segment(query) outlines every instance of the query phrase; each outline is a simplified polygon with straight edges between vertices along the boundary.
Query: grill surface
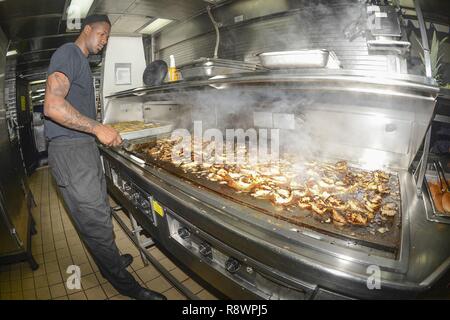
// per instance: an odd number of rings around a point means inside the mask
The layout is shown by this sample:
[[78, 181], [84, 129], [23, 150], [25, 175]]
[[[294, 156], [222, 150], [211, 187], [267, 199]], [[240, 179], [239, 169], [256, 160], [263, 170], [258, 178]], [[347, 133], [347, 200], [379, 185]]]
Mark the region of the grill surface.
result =
[[[179, 178], [189, 182], [199, 188], [203, 188], [220, 196], [236, 202], [243, 206], [244, 210], [241, 214], [252, 214], [257, 219], [264, 219], [278, 227], [282, 225], [281, 221], [288, 222], [291, 226], [291, 230], [295, 231], [301, 228], [312, 230], [351, 242], [381, 250], [388, 251], [397, 256], [400, 245], [401, 229], [401, 199], [395, 199], [389, 195], [384, 199], [384, 203], [393, 202], [397, 204], [398, 212], [393, 218], [389, 218], [383, 221], [383, 226], [387, 231], [383, 233], [376, 231], [381, 227], [376, 222], [376, 218], [366, 226], [355, 226], [351, 225], [337, 226], [332, 223], [327, 223], [316, 214], [311, 211], [297, 207], [285, 207], [272, 204], [272, 202], [268, 200], [256, 198], [247, 193], [238, 192], [226, 185], [220, 184], [202, 177], [195, 173], [187, 172], [170, 162], [161, 161], [149, 155], [147, 151], [150, 147], [155, 145], [156, 140], [144, 144], [141, 139], [138, 144], [131, 145], [128, 152], [137, 156], [145, 160], [147, 164], [160, 168]], [[397, 175], [391, 174], [389, 186], [394, 192], [400, 194], [398, 179]], [[247, 208], [254, 210], [245, 210]]]

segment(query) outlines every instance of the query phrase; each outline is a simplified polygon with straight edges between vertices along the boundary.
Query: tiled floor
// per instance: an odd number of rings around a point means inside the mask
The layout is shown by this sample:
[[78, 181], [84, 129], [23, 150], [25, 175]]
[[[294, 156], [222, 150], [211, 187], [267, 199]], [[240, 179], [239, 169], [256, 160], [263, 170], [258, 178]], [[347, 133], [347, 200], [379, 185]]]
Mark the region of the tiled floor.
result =
[[[33, 213], [38, 233], [32, 237], [32, 251], [36, 260], [40, 265], [38, 270], [32, 271], [27, 262], [4, 266], [0, 266], [0, 300], [10, 299], [45, 300], [49, 299], [62, 300], [96, 300], [101, 299], [120, 300], [129, 298], [121, 295], [101, 276], [96, 265], [82, 244], [57, 194], [53, 180], [46, 167], [35, 172], [30, 179], [30, 185], [38, 207], [34, 209]], [[149, 288], [163, 293], [169, 299], [178, 300], [187, 298], [177, 290], [151, 265], [144, 266], [137, 249], [117, 223], [114, 221], [116, 240], [117, 245], [122, 253], [129, 253], [134, 256], [134, 260], [129, 270], [138, 281]], [[154, 247], [148, 250], [158, 261], [189, 289], [201, 299], [217, 299], [212, 295], [178, 268], [163, 253]], [[67, 280], [72, 273], [67, 273], [67, 268], [71, 265], [79, 265], [81, 270], [81, 289], [68, 289]]]

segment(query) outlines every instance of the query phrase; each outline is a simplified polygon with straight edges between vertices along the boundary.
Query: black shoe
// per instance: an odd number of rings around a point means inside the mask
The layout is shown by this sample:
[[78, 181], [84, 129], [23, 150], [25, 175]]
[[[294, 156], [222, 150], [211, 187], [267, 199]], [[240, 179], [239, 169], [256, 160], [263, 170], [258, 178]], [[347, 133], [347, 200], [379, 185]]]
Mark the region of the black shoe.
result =
[[124, 268], [124, 269], [128, 267], [133, 261], [133, 259], [132, 255], [128, 254], [125, 254], [120, 256], [121, 261]]
[[137, 294], [135, 295], [131, 295], [129, 296], [137, 300], [167, 300], [167, 298], [163, 295], [157, 292], [150, 290], [146, 288], [141, 287], [141, 288]]

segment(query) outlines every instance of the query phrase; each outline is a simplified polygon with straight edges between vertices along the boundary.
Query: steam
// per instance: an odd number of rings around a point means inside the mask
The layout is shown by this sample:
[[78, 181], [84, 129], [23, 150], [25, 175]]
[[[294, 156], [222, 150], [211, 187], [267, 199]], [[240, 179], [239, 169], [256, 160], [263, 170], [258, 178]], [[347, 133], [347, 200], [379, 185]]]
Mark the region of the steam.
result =
[[[323, 144], [336, 128], [330, 125], [333, 121], [332, 117], [323, 116], [319, 117], [315, 116], [311, 113], [317, 106], [317, 96], [313, 94], [289, 94], [275, 86], [267, 89], [252, 89], [242, 90], [236, 89], [203, 91], [199, 92], [195, 91], [185, 92], [171, 96], [172, 101], [182, 106], [189, 106], [191, 111], [189, 121], [184, 120], [187, 129], [193, 134], [195, 122], [202, 123], [203, 134], [209, 129], [219, 129], [225, 137], [227, 130], [231, 129], [244, 131], [254, 129], [257, 133], [259, 129], [280, 129], [279, 140], [280, 152], [294, 155], [299, 161], [318, 157], [322, 158], [334, 153]], [[254, 111], [263, 111], [269, 114], [291, 114], [296, 120], [294, 129], [287, 129], [287, 125], [281, 122], [277, 128], [272, 127], [255, 127], [254, 122]], [[334, 122], [336, 126], [345, 127], [346, 124]], [[271, 136], [269, 135], [267, 144], [271, 145]], [[176, 123], [182, 123], [182, 119], [176, 119]], [[320, 135], [316, 131], [320, 129]], [[330, 135], [326, 134], [330, 129]]]
[[[260, 139], [259, 129], [280, 129], [279, 137], [280, 155], [281, 159], [286, 154], [292, 155], [301, 162], [305, 160], [319, 159], [331, 162], [345, 160], [368, 169], [387, 169], [406, 168], [421, 141], [431, 114], [431, 102], [404, 97], [398, 98], [389, 95], [369, 94], [363, 92], [339, 90], [335, 82], [326, 89], [322, 89], [313, 84], [301, 90], [291, 90], [288, 83], [273, 83], [267, 87], [243, 85], [229, 86], [225, 89], [188, 90], [154, 97], [169, 100], [179, 105], [178, 117], [169, 120], [176, 122], [175, 128], [183, 128], [193, 133], [195, 121], [202, 122], [203, 134], [209, 129], [218, 129], [224, 138], [228, 129], [256, 130]], [[273, 115], [282, 114], [291, 115], [295, 120], [294, 128], [289, 121], [279, 123], [275, 128], [274, 123], [262, 127], [255, 125], [255, 112], [262, 112]], [[272, 139], [268, 134], [268, 146]]]
[[[291, 115], [296, 125], [291, 129], [291, 123], [279, 123], [280, 135], [279, 140], [281, 155], [285, 152], [293, 155], [300, 160], [320, 159], [360, 161], [375, 167], [382, 167], [388, 163], [406, 167], [404, 160], [409, 160], [412, 146], [409, 137], [421, 124], [424, 115], [416, 116], [409, 105], [407, 110], [402, 108], [408, 104], [407, 100], [395, 104], [385, 96], [382, 101], [377, 97], [354, 92], [320, 91], [312, 86], [308, 90], [291, 91], [282, 84], [274, 84], [264, 88], [247, 86], [228, 88], [225, 83], [223, 90], [217, 89], [187, 91], [161, 95], [162, 100], [170, 99], [181, 106], [176, 120], [177, 126], [193, 132], [194, 121], [202, 122], [203, 130], [218, 129], [225, 135], [226, 129], [259, 129], [255, 125], [254, 112]], [[348, 44], [343, 32], [349, 24], [358, 20], [365, 12], [365, 4], [356, 1], [334, 2], [332, 6], [328, 5], [328, 1], [311, 1], [292, 15], [275, 17], [274, 26], [278, 26], [284, 21], [289, 27], [281, 33], [274, 27], [267, 26], [273, 20], [267, 20], [253, 23], [238, 29], [231, 28], [224, 30], [220, 50], [220, 56], [225, 58], [258, 62], [253, 53], [264, 51], [275, 51], [309, 49], [327, 49], [335, 51], [339, 59]], [[331, 34], [338, 38], [323, 42], [327, 34]], [[249, 36], [261, 27], [263, 35]], [[387, 159], [385, 154], [393, 154], [392, 159]], [[273, 124], [263, 129], [274, 129]], [[246, 40], [244, 53], [242, 39]], [[351, 41], [362, 40], [357, 37]], [[341, 60], [344, 67], [346, 62]]]
[[[248, 25], [237, 28], [231, 27], [220, 31], [222, 35], [219, 55], [223, 58], [259, 63], [259, 59], [255, 54], [263, 52], [311, 49], [326, 49], [335, 51], [339, 56], [346, 53], [342, 42], [345, 42], [344, 30], [350, 23], [358, 21], [365, 13], [365, 5], [357, 1], [350, 1], [334, 2], [336, 1], [317, 1], [301, 1], [289, 4], [292, 11], [287, 15], [275, 17], [269, 20], [254, 22]], [[362, 39], [360, 34], [355, 41]]]

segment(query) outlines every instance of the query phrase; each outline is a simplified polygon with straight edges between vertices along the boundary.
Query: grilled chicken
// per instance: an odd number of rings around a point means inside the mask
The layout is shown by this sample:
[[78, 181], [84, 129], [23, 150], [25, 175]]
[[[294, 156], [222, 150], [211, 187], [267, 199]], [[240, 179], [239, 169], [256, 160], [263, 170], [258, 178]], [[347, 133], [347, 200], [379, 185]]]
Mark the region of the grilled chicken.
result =
[[324, 216], [325, 212], [329, 209], [326, 206], [320, 203], [314, 202], [313, 202], [310, 204], [313, 211], [322, 216], [323, 214]]
[[333, 222], [335, 225], [342, 226], [347, 224], [347, 221], [343, 215], [336, 210], [334, 209], [332, 209], [332, 214]]
[[272, 193], [273, 192], [269, 190], [259, 189], [255, 191], [250, 195], [252, 196], [259, 199], [271, 199], [273, 198]]
[[394, 203], [388, 203], [384, 205], [383, 205], [381, 209], [381, 213], [382, 215], [392, 217], [396, 215], [397, 213], [397, 205]]
[[367, 225], [368, 221], [366, 216], [358, 212], [350, 212], [346, 213], [346, 218], [349, 223], [356, 225], [363, 226]]
[[[398, 185], [392, 183], [390, 174], [380, 170], [374, 171], [366, 171], [349, 167], [346, 161], [339, 161], [334, 164], [322, 163], [317, 161], [296, 163], [290, 160], [283, 159], [278, 162], [267, 162], [254, 165], [231, 163], [227, 161], [227, 155], [217, 153], [206, 162], [199, 163], [195, 161], [185, 162], [181, 160], [177, 162], [172, 161], [172, 148], [178, 141], [167, 139], [158, 141], [156, 146], [146, 149], [149, 156], [161, 161], [173, 163], [185, 172], [194, 174], [200, 178], [226, 185], [239, 193], [248, 193], [254, 198], [272, 202], [275, 206], [289, 208], [297, 207], [305, 210], [309, 210], [326, 222], [331, 222], [337, 226], [353, 225], [361, 227], [366, 226], [372, 221], [379, 221], [381, 216], [392, 217], [398, 213], [398, 208], [396, 203], [391, 202], [383, 204], [384, 199], [396, 193], [391, 188], [398, 189]], [[206, 156], [197, 145], [192, 145], [192, 150], [196, 150], [196, 154], [191, 152], [191, 159], [201, 159]], [[246, 149], [238, 150], [247, 156]]]
[[278, 192], [275, 192], [273, 195], [273, 202], [278, 205], [283, 205], [285, 206], [290, 205], [294, 203], [294, 198], [293, 194], [288, 192], [288, 194], [284, 193], [280, 193], [280, 191], [285, 191], [283, 190], [278, 190]]

